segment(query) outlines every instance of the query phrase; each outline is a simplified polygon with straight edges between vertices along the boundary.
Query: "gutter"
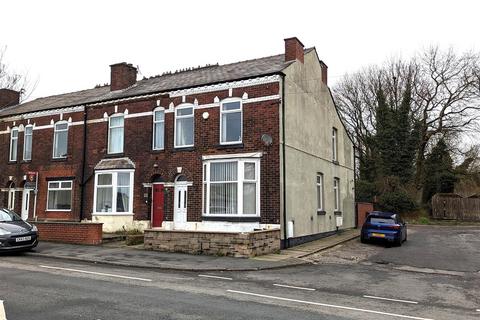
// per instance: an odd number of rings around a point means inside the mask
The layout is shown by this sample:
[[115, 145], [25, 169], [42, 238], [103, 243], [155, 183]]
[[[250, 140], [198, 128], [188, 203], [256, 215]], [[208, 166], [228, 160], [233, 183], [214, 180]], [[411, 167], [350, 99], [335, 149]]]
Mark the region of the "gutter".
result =
[[282, 189], [283, 195], [283, 223], [284, 229], [283, 227], [284, 241], [284, 249], [289, 247], [287, 236], [287, 222], [286, 207], [287, 209], [286, 202], [286, 155], [285, 150], [286, 152], [285, 135], [285, 118], [286, 120], [285, 111], [285, 74], [281, 74], [282, 84], [282, 95], [281, 100], [282, 98], [282, 120], [281, 118], [282, 126], [282, 177], [283, 191]]
[[79, 221], [81, 222], [83, 219], [84, 204], [85, 186], [85, 179], [87, 148], [87, 126], [88, 112], [88, 108], [89, 107], [85, 106], [84, 113], [84, 123], [83, 128], [84, 126], [83, 135], [83, 140], [82, 161], [82, 169], [81, 173], [80, 190], [81, 195], [80, 196], [80, 206]]

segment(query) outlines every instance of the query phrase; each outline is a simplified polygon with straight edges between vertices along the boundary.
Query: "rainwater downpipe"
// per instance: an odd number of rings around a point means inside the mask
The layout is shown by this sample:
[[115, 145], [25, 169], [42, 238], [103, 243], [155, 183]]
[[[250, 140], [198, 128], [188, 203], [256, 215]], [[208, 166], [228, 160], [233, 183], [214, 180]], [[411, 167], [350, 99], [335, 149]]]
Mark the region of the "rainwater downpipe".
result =
[[282, 81], [282, 95], [281, 99], [282, 123], [282, 177], [283, 191], [282, 189], [283, 195], [283, 228], [284, 244], [284, 248], [289, 248], [289, 241], [287, 237], [287, 216], [286, 211], [287, 207], [286, 202], [286, 157], [285, 134], [285, 118], [286, 120], [285, 111], [285, 102], [286, 104], [285, 97], [285, 75], [283, 74], [281, 75]]
[[80, 198], [80, 204], [79, 221], [81, 222], [83, 218], [84, 203], [85, 185], [85, 173], [86, 167], [87, 145], [87, 128], [88, 110], [88, 106], [84, 106], [84, 117], [83, 122], [84, 126], [83, 135], [83, 140], [82, 161], [82, 169], [81, 173], [80, 190], [81, 195]]

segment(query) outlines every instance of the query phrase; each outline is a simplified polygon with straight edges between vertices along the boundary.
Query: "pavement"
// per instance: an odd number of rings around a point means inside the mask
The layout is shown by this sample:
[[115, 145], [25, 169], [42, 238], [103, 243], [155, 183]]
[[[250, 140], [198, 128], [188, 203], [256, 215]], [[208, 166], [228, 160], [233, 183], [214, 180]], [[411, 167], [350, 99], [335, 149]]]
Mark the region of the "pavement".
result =
[[284, 250], [277, 254], [272, 254], [251, 258], [240, 258], [198, 255], [142, 250], [142, 246], [130, 247], [114, 243], [110, 243], [99, 246], [93, 246], [64, 244], [49, 242], [41, 242], [35, 250], [24, 255], [68, 260], [72, 261], [96, 263], [116, 266], [142, 268], [150, 268], [166, 270], [193, 271], [251, 271], [276, 269], [303, 265], [312, 263], [306, 257], [359, 237], [359, 230], [352, 229], [340, 232], [334, 235]]

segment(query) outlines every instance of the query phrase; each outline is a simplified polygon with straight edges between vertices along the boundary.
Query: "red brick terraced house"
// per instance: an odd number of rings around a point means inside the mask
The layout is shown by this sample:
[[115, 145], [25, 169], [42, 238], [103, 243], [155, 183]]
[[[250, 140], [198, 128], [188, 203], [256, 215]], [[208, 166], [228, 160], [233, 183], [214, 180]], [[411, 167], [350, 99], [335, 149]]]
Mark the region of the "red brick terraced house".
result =
[[[160, 228], [166, 230], [229, 232], [246, 232], [262, 229], [281, 229], [281, 238], [293, 244], [316, 238], [341, 228], [354, 228], [354, 157], [353, 146], [338, 115], [327, 82], [327, 66], [319, 59], [315, 48], [305, 49], [297, 38], [285, 39], [285, 50], [282, 54], [224, 65], [214, 65], [137, 80], [137, 69], [128, 63], [111, 64], [111, 81], [109, 85], [19, 103], [19, 92], [0, 88], [0, 143], [2, 150], [0, 162], [1, 204], [32, 220], [101, 221], [105, 232], [127, 229]], [[24, 188], [28, 172], [38, 172], [37, 192]]]

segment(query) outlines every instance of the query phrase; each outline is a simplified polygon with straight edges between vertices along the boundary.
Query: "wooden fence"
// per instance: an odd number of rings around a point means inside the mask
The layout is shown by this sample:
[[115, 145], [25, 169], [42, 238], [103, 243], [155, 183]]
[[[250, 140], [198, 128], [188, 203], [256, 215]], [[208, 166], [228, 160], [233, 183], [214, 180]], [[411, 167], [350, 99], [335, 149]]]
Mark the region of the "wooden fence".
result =
[[432, 212], [433, 218], [440, 219], [448, 219], [464, 221], [480, 221], [480, 198], [476, 197], [464, 198], [455, 194], [437, 194], [432, 197]]

